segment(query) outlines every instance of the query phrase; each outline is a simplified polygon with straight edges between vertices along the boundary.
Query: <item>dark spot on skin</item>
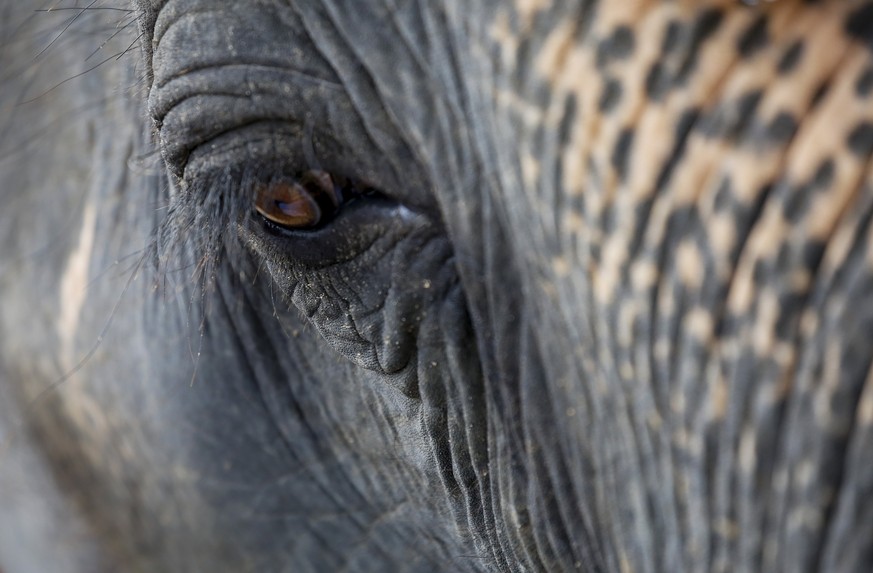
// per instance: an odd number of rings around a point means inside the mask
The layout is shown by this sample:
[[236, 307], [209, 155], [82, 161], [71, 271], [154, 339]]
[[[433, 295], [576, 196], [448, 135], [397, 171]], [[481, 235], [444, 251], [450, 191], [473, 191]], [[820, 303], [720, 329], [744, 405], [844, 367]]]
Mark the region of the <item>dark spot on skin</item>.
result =
[[766, 285], [768, 281], [771, 269], [772, 263], [765, 259], [760, 259], [755, 262], [753, 269], [753, 281], [756, 286], [760, 287]]
[[758, 89], [747, 92], [738, 99], [724, 103], [703, 118], [700, 123], [700, 131], [705, 137], [712, 138], [736, 139], [745, 131], [752, 119], [763, 95], [763, 90]]
[[737, 49], [741, 57], [745, 59], [750, 58], [768, 44], [768, 19], [767, 15], [762, 13], [753, 23], [750, 27], [743, 32], [740, 37], [737, 44]]
[[665, 32], [661, 48], [662, 54], [666, 55], [674, 51], [679, 46], [680, 40], [680, 36], [682, 29], [682, 24], [675, 20], [669, 22]]
[[867, 158], [873, 151], [873, 123], [869, 122], [863, 122], [854, 128], [847, 140], [848, 147], [857, 155], [862, 158]]
[[677, 83], [682, 84], [689, 78], [696, 65], [697, 59], [701, 50], [701, 46], [715, 33], [721, 24], [724, 15], [722, 10], [715, 8], [708, 8], [701, 13], [695, 22], [692, 30], [690, 40], [685, 52], [686, 58], [680, 67], [677, 76]]
[[655, 189], [659, 191], [663, 189], [666, 184], [669, 180], [676, 166], [684, 154], [685, 146], [686, 146], [690, 131], [700, 116], [700, 111], [697, 107], [687, 109], [683, 112], [676, 126], [673, 149], [665, 163], [656, 181]]
[[801, 38], [793, 42], [785, 51], [777, 65], [777, 70], [779, 74], [786, 75], [793, 71], [801, 60], [804, 53], [805, 45]]
[[[636, 259], [644, 245], [643, 241], [645, 232], [648, 227], [646, 223], [650, 218], [654, 202], [654, 197], [650, 195], [638, 201], [634, 208], [634, 223], [631, 227], [634, 231], [629, 250], [630, 258]], [[625, 265], [623, 273], [628, 272], [630, 265]]]
[[787, 143], [796, 133], [798, 126], [798, 122], [792, 114], [785, 111], [780, 112], [767, 123], [761, 120], [750, 121], [750, 126], [743, 138], [743, 142], [757, 149], [765, 148], [769, 146], [783, 144]]
[[857, 95], [862, 98], [869, 96], [873, 90], [873, 66], [869, 66], [860, 75], [855, 86]]
[[565, 98], [564, 103], [564, 107], [558, 131], [559, 142], [563, 145], [570, 141], [573, 126], [577, 124], [577, 101], [576, 96], [572, 94], [568, 94]]
[[725, 175], [720, 183], [718, 188], [715, 194], [713, 206], [716, 211], [724, 211], [733, 207], [735, 201], [733, 195], [732, 181], [729, 175]]
[[[668, 217], [665, 225], [666, 231], [662, 246], [669, 248], [671, 247], [675, 248], [690, 235], [692, 230], [699, 227], [700, 223], [700, 214], [696, 205], [686, 205], [682, 206], [677, 206], [673, 209]], [[703, 245], [696, 245], [702, 249]], [[666, 266], [661, 266], [658, 268], [663, 268]]]
[[776, 259], [776, 266], [785, 269], [796, 257], [794, 256], [797, 250], [795, 245], [789, 242], [783, 242], [780, 246]]
[[657, 102], [662, 100], [671, 87], [671, 79], [665, 67], [659, 60], [653, 63], [648, 72], [645, 84], [647, 96], [652, 100]]
[[848, 15], [845, 25], [845, 30], [848, 35], [866, 45], [869, 50], [873, 51], [873, 4], [868, 2]]
[[617, 217], [616, 208], [614, 200], [609, 200], [605, 205], [601, 212], [600, 223], [600, 227], [604, 233], [608, 235], [613, 233], [616, 229]]
[[623, 92], [621, 83], [616, 78], [608, 78], [605, 84], [599, 102], [598, 107], [600, 111], [605, 113], [614, 109], [620, 100]]
[[610, 36], [602, 40], [599, 44], [597, 49], [596, 62], [597, 67], [601, 69], [613, 61], [625, 59], [633, 54], [635, 47], [635, 36], [633, 30], [625, 25], [617, 27]]
[[818, 106], [827, 94], [830, 88], [830, 84], [828, 81], [824, 81], [819, 86], [814, 93], [812, 98], [810, 102], [810, 109], [813, 109]]
[[809, 189], [802, 188], [798, 189], [793, 189], [789, 191], [782, 206], [783, 217], [790, 223], [796, 223], [808, 212], [810, 204], [810, 194]]
[[[701, 260], [700, 270], [703, 275], [705, 285], [707, 281], [707, 274], [713, 271], [713, 258], [702, 229], [701, 215], [697, 205], [674, 206], [666, 222], [664, 237], [658, 249], [656, 268], [667, 269], [668, 274], [672, 274], [670, 267], [675, 268], [676, 262], [675, 253], [679, 246], [686, 242], [695, 244]], [[692, 296], [687, 284], [680, 280], [673, 280], [674, 301], [688, 301]], [[680, 337], [681, 320], [671, 321], [671, 327], [670, 340], [676, 340]], [[697, 287], [692, 288], [696, 291]]]
[[626, 177], [630, 151], [635, 133], [632, 128], [624, 128], [621, 133], [616, 143], [611, 160], [612, 164], [616, 171], [620, 181], [624, 181]]
[[635, 36], [633, 30], [628, 26], [624, 25], [616, 28], [613, 37], [612, 45], [614, 57], [619, 58], [626, 58], [633, 54], [635, 47]]
[[798, 127], [797, 121], [792, 114], [782, 111], [773, 119], [768, 128], [768, 139], [773, 143], [784, 143], [790, 140], [796, 132]]
[[833, 181], [835, 173], [835, 164], [833, 158], [828, 158], [823, 160], [812, 179], [812, 185], [817, 189], [821, 190], [825, 189], [831, 185]]
[[751, 231], [756, 222], [759, 221], [769, 198], [775, 186], [773, 182], [768, 182], [760, 187], [755, 194], [751, 204], [741, 201], [736, 201], [733, 211], [733, 215], [736, 222], [736, 229], [738, 238], [731, 251], [730, 258], [732, 267], [736, 265]]
[[[572, 128], [577, 122], [577, 100], [575, 94], [567, 94], [564, 99], [564, 104], [560, 122], [557, 129], [558, 135], [558, 142], [561, 147], [566, 147], [572, 136]], [[560, 182], [564, 180], [564, 173], [565, 165], [563, 161], [559, 161], [554, 171], [553, 175], [556, 185], [560, 186]]]
[[808, 297], [807, 293], [803, 292], [786, 292], [779, 296], [779, 303], [780, 310], [775, 327], [775, 334], [778, 339], [783, 340], [790, 340], [795, 337], [798, 323], [800, 318], [800, 314]]
[[601, 261], [601, 256], [602, 248], [599, 242], [591, 242], [589, 250], [591, 258], [599, 264]]
[[[570, 212], [583, 218], [586, 216], [587, 212], [585, 200], [585, 195], [582, 193], [572, 193], [567, 199], [565, 204], [569, 214]], [[567, 229], [571, 234], [575, 234], [579, 232], [579, 230], [574, 228]]]
[[796, 223], [808, 213], [815, 195], [827, 189], [832, 184], [837, 166], [831, 157], [823, 160], [809, 181], [797, 187], [783, 188], [785, 192], [785, 198], [782, 206], [783, 214], [786, 220], [792, 223]]
[[736, 337], [744, 321], [744, 318], [734, 312], [726, 312], [716, 324], [715, 332], [717, 337], [722, 338]]
[[758, 89], [747, 92], [739, 98], [737, 105], [737, 112], [738, 120], [733, 132], [729, 135], [733, 137], [737, 137], [752, 119], [763, 96], [763, 90]]
[[801, 256], [801, 263], [803, 268], [811, 271], [817, 268], [820, 264], [825, 251], [826, 244], [819, 240], [814, 240], [804, 244]]
[[515, 54], [515, 58], [516, 62], [529, 62], [532, 60], [534, 49], [532, 38], [530, 35], [522, 35]]
[[836, 165], [833, 159], [829, 157], [821, 162], [809, 181], [797, 187], [787, 186], [780, 186], [780, 191], [784, 193], [785, 199], [782, 208], [782, 213], [789, 222], [796, 223], [809, 212], [813, 198], [816, 194], [826, 190], [833, 183], [836, 172]]

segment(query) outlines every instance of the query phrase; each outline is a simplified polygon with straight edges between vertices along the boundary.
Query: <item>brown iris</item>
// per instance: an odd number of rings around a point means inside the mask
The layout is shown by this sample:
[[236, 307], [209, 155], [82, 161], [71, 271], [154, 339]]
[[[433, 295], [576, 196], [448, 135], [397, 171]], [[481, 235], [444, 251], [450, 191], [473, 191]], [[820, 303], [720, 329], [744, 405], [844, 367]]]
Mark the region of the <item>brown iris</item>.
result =
[[330, 175], [321, 171], [309, 171], [297, 178], [280, 178], [260, 186], [256, 189], [255, 208], [269, 222], [282, 227], [294, 229], [303, 229], [315, 227], [338, 211], [341, 201], [341, 194]]

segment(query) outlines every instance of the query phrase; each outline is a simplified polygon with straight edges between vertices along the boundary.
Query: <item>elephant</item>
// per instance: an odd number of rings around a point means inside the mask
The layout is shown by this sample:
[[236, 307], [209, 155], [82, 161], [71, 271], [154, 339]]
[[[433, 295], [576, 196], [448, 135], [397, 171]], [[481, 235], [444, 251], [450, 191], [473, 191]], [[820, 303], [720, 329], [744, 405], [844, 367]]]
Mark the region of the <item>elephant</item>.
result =
[[0, 7], [0, 566], [3, 573], [106, 571], [616, 571], [869, 571], [873, 569], [873, 8], [871, 0], [467, 0], [9, 0]]

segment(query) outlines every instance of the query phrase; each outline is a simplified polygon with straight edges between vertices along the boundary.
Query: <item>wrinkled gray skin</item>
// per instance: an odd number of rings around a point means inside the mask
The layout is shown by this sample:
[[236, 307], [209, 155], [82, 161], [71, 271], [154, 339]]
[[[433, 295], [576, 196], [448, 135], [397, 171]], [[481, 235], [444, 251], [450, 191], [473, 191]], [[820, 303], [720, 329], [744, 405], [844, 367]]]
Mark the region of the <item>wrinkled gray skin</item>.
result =
[[[8, 0], [0, 10], [0, 568], [4, 573], [83, 571], [869, 571], [873, 566], [873, 204], [869, 160], [873, 139], [873, 10], [868, 2], [779, 2], [750, 8], [734, 2], [533, 1], [183, 0], [91, 3], [92, 10], [37, 12], [39, 1]], [[257, 182], [312, 167], [365, 181], [382, 193], [356, 201], [317, 231], [275, 234], [251, 208]]]

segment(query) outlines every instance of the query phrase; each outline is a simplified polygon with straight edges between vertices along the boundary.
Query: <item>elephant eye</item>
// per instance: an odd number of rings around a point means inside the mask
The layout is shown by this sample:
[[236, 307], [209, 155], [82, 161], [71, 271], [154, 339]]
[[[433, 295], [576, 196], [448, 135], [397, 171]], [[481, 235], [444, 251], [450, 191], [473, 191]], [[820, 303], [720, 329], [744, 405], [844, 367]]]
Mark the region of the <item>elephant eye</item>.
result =
[[255, 191], [255, 209], [268, 223], [282, 228], [297, 230], [315, 228], [335, 215], [344, 201], [344, 189], [340, 187], [331, 175], [322, 171], [310, 170], [297, 177], [283, 177], [259, 185]]

